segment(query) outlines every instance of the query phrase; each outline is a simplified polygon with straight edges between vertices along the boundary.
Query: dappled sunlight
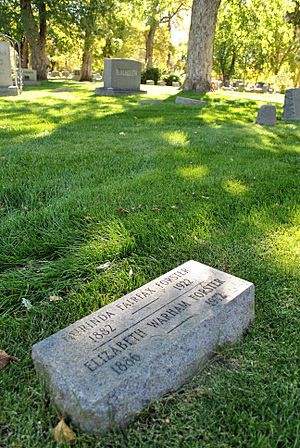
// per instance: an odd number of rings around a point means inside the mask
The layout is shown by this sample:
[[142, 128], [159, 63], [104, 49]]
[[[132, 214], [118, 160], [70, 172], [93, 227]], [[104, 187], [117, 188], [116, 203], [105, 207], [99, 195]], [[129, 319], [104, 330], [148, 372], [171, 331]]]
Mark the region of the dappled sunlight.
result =
[[191, 165], [186, 167], [178, 168], [177, 171], [181, 176], [187, 179], [194, 180], [196, 180], [205, 176], [208, 174], [208, 167], [205, 165], [201, 165], [195, 166]]
[[233, 195], [239, 195], [247, 192], [250, 189], [244, 183], [239, 180], [227, 180], [223, 183], [223, 187], [225, 191]]
[[147, 123], [154, 124], [160, 124], [164, 123], [165, 118], [161, 116], [159, 117], [148, 118], [146, 119]]
[[175, 146], [186, 146], [190, 144], [187, 133], [180, 131], [175, 131], [171, 132], [164, 132], [162, 135], [163, 137], [170, 145]]
[[262, 251], [264, 258], [268, 259], [275, 263], [289, 273], [300, 276], [300, 229], [299, 224], [291, 227], [286, 227], [275, 232], [270, 233], [261, 243], [259, 249]]

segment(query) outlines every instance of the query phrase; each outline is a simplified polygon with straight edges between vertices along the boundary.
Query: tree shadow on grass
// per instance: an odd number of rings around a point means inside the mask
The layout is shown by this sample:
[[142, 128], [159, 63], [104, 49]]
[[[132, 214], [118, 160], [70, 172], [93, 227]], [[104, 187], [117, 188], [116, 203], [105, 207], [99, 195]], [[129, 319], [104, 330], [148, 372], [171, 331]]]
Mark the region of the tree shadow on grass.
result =
[[[223, 376], [215, 375], [223, 394], [213, 396], [218, 406], [210, 406], [211, 401], [201, 396], [199, 401], [204, 411], [190, 399], [188, 389], [170, 401], [162, 400], [143, 413], [136, 424], [126, 432], [114, 434], [113, 443], [125, 438], [128, 446], [135, 446], [135, 428], [147, 444], [152, 424], [149, 415], [160, 417], [164, 413], [180, 420], [180, 434], [188, 438], [180, 408], [186, 416], [207, 412], [207, 427], [214, 433], [213, 421], [222, 421], [222, 431], [227, 424], [229, 434], [233, 425], [224, 394], [237, 414], [260, 416], [261, 425], [274, 421], [274, 429], [264, 430], [273, 446], [282, 431], [283, 421], [278, 420], [275, 403], [280, 393], [282, 403], [287, 403], [290, 396], [294, 365], [293, 355], [299, 342], [297, 330], [296, 298], [299, 293], [299, 275], [295, 248], [299, 240], [297, 226], [299, 222], [299, 149], [299, 124], [280, 124], [275, 128], [262, 128], [253, 124], [257, 109], [251, 104], [236, 112], [230, 103], [199, 110], [166, 102], [161, 105], [137, 105], [135, 99], [92, 100], [76, 102], [75, 111], [68, 102], [57, 100], [60, 107], [56, 122], [49, 134], [37, 137], [16, 128], [14, 142], [3, 150], [5, 167], [0, 201], [5, 205], [1, 211], [1, 259], [2, 269], [0, 287], [3, 313], [7, 313], [6, 325], [1, 326], [1, 338], [5, 346], [15, 346], [14, 354], [22, 359], [16, 378], [7, 376], [3, 398], [4, 408], [12, 401], [12, 391], [19, 400], [38, 389], [29, 354], [33, 343], [149, 281], [189, 259], [194, 259], [251, 281], [256, 285], [256, 321], [249, 336], [234, 349], [244, 367], [234, 374], [223, 368]], [[253, 401], [243, 389], [243, 399], [236, 403], [229, 389], [237, 390], [250, 378], [256, 379], [252, 392], [258, 391]], [[53, 113], [35, 105], [29, 110], [35, 120], [46, 119], [53, 125]], [[162, 433], [172, 441], [177, 428], [160, 425], [155, 431], [159, 441]], [[43, 407], [40, 396], [34, 394], [36, 412], [43, 416], [44, 425], [50, 420], [37, 407]], [[21, 308], [21, 296], [30, 299], [35, 307], [28, 312]], [[65, 299], [57, 303], [49, 303], [49, 294], [60, 295]], [[96, 266], [108, 261], [112, 262], [111, 269], [98, 271]], [[290, 356], [289, 371], [279, 372]], [[129, 210], [127, 215], [115, 212], [117, 206]], [[113, 437], [109, 435], [104, 438], [109, 445]], [[52, 425], [56, 424], [56, 415], [52, 412]], [[35, 386], [22, 387], [28, 381]], [[7, 420], [13, 420], [13, 413], [9, 413]], [[190, 393], [195, 394], [198, 390], [196, 385]], [[272, 414], [265, 417], [269, 406]], [[289, 421], [294, 421], [294, 415], [289, 414]], [[41, 444], [41, 435], [34, 436]], [[107, 107], [106, 116], [100, 116]]]

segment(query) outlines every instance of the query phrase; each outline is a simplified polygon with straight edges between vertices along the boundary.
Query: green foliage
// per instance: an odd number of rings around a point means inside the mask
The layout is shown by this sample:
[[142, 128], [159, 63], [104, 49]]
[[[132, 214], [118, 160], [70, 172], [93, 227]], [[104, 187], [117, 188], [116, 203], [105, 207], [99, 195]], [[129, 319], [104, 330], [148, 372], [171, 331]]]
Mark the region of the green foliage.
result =
[[158, 81], [159, 80], [161, 75], [161, 71], [159, 68], [155, 67], [149, 67], [151, 68], [146, 68], [146, 69], [142, 71], [141, 78], [141, 82], [146, 85], [146, 81], [149, 80], [153, 80], [156, 85]]
[[255, 79], [263, 72], [265, 77], [272, 79], [277, 76], [286, 63], [291, 63], [291, 59], [297, 54], [299, 45], [295, 37], [295, 27], [287, 21], [287, 14], [294, 10], [296, 3], [292, 0], [251, 0], [247, 1], [235, 0], [229, 0], [221, 3], [214, 46], [214, 69], [220, 77], [224, 79], [234, 77], [247, 79]]
[[165, 74], [163, 78], [167, 86], [172, 86], [172, 83], [175, 82], [180, 82], [182, 81], [179, 75], [175, 74]]

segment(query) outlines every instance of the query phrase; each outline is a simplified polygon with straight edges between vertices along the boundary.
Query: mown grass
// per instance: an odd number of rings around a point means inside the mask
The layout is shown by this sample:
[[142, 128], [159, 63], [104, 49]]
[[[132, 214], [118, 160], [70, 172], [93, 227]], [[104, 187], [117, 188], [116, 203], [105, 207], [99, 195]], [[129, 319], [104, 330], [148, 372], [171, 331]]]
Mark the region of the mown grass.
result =
[[[299, 204], [300, 124], [279, 122], [276, 127], [261, 127], [254, 124], [259, 102], [247, 99], [231, 99], [217, 95], [207, 97], [209, 105], [204, 108], [174, 104], [174, 89], [153, 89], [151, 93], [166, 100], [161, 104], [139, 104], [136, 97], [111, 98], [94, 96], [90, 86], [74, 86], [75, 92], [54, 92], [57, 85], [48, 83], [38, 88], [27, 89], [20, 98], [0, 98], [0, 167], [1, 172], [0, 209], [0, 348], [20, 358], [20, 363], [12, 363], [1, 372], [0, 447], [56, 447], [51, 432], [60, 417], [37, 379], [31, 360], [32, 344], [190, 259], [194, 259], [253, 282], [256, 287], [256, 320], [249, 333], [233, 347], [226, 347], [220, 351], [203, 372], [181, 390], [154, 403], [127, 429], [95, 438], [77, 431], [77, 447], [245, 447], [300, 448], [299, 373], [299, 277], [300, 209]], [[113, 262], [110, 269], [98, 272], [97, 265], [109, 261]], [[22, 297], [30, 300], [33, 306], [29, 311], [22, 304]], [[49, 295], [62, 295], [63, 301], [49, 302]], [[115, 212], [117, 206], [129, 210], [128, 216]], [[277, 104], [278, 119], [283, 107]]]

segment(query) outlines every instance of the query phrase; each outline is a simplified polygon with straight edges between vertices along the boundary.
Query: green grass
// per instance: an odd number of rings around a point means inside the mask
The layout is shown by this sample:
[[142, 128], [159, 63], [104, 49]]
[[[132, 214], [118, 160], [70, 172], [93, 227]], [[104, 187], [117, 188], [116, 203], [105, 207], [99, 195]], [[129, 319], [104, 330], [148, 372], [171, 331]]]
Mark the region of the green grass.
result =
[[[151, 88], [152, 94], [165, 100], [162, 104], [139, 104], [136, 97], [111, 98], [94, 96], [90, 85], [74, 86], [75, 92], [54, 92], [57, 84], [47, 83], [38, 88], [27, 88], [19, 98], [0, 98], [0, 348], [21, 359], [0, 372], [0, 446], [19, 448], [56, 447], [51, 432], [60, 417], [37, 378], [31, 360], [31, 345], [191, 258], [253, 282], [256, 287], [256, 320], [249, 333], [234, 346], [221, 349], [203, 372], [179, 391], [163, 398], [146, 409], [128, 429], [93, 438], [76, 429], [78, 447], [221, 447], [300, 448], [299, 353], [300, 349], [299, 286], [300, 206], [300, 124], [279, 122], [276, 127], [261, 127], [254, 124], [259, 103], [253, 99], [208, 94], [209, 106], [204, 108], [174, 104], [175, 89]], [[113, 262], [110, 269], [99, 272], [96, 266], [107, 261]], [[22, 297], [30, 300], [34, 308], [26, 310], [22, 304]], [[62, 295], [62, 302], [49, 302], [49, 295]], [[129, 211], [128, 215], [117, 214], [116, 207], [123, 207]], [[276, 104], [279, 120], [283, 105]]]

